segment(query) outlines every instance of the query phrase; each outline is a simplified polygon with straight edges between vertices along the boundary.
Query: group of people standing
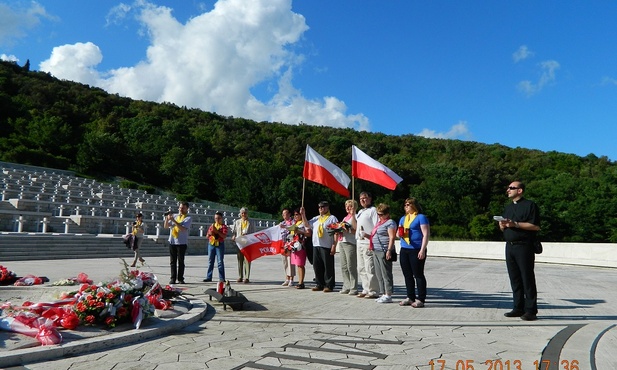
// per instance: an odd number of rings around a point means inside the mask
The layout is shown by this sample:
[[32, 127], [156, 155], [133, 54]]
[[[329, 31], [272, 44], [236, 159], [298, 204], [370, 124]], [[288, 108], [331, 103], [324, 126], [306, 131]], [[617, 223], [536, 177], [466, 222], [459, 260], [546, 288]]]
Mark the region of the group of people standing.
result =
[[[370, 193], [362, 192], [359, 197], [361, 209], [355, 200], [346, 200], [345, 205], [346, 214], [341, 223], [330, 211], [329, 203], [325, 200], [318, 203], [319, 214], [309, 219], [304, 207], [292, 211], [286, 208], [282, 213], [283, 221], [280, 225], [283, 238], [288, 241], [281, 257], [285, 274], [284, 286], [294, 286], [295, 271], [297, 267], [299, 280], [295, 288], [305, 289], [306, 263], [307, 259], [312, 263], [315, 275], [313, 291], [333, 292], [335, 288], [335, 255], [338, 250], [340, 256], [343, 285], [340, 293], [362, 298], [370, 298], [379, 303], [393, 303], [393, 262], [399, 260], [406, 287], [406, 296], [398, 305], [419, 308], [424, 307], [427, 295], [427, 283], [424, 271], [430, 234], [429, 221], [415, 198], [407, 198], [404, 203], [405, 215], [396, 223], [390, 216], [390, 207], [386, 204], [373, 205]], [[498, 224], [506, 241], [506, 263], [513, 292], [513, 308], [505, 317], [520, 317], [524, 320], [535, 320], [537, 312], [537, 293], [534, 271], [534, 246], [540, 222], [539, 209], [535, 203], [523, 197], [525, 186], [521, 181], [514, 181], [508, 187], [506, 192], [512, 203], [506, 207]], [[171, 274], [170, 283], [184, 283], [184, 262], [191, 220], [188, 214], [188, 203], [181, 202], [178, 214], [165, 216], [165, 228], [171, 229], [169, 239]], [[224, 256], [224, 242], [229, 231], [223, 220], [223, 215], [218, 211], [207, 233], [208, 243], [208, 270], [204, 282], [212, 281], [215, 259], [218, 259], [218, 281], [225, 281]], [[235, 220], [232, 230], [232, 241], [241, 236], [255, 232], [253, 223], [249, 220], [247, 209], [241, 208], [239, 219]], [[238, 282], [249, 283], [251, 265], [238, 249]], [[140, 216], [134, 226], [135, 236], [144, 235]], [[396, 252], [394, 242], [397, 236], [400, 240], [400, 258]], [[136, 251], [134, 265], [140, 257]]]
[[[314, 250], [313, 265], [315, 273], [315, 285], [313, 291], [333, 292], [335, 283], [334, 256], [338, 250], [340, 256], [343, 285], [339, 293], [364, 298], [374, 299], [379, 303], [391, 303], [394, 283], [393, 278], [393, 264], [397, 255], [394, 244], [397, 234], [401, 241], [401, 267], [405, 278], [407, 297], [398, 304], [423, 308], [426, 297], [426, 279], [424, 273], [427, 247], [430, 235], [430, 229], [427, 217], [421, 213], [420, 206], [414, 198], [410, 198], [405, 201], [405, 216], [397, 223], [390, 218], [390, 208], [387, 204], [372, 205], [372, 196], [364, 191], [359, 197], [361, 210], [355, 200], [347, 200], [345, 204], [346, 215], [340, 223], [336, 217], [330, 214], [329, 204], [323, 201], [318, 204], [319, 215], [307, 220], [304, 207], [299, 209], [305, 228], [311, 232]], [[331, 233], [326, 232], [334, 226], [337, 232]]]

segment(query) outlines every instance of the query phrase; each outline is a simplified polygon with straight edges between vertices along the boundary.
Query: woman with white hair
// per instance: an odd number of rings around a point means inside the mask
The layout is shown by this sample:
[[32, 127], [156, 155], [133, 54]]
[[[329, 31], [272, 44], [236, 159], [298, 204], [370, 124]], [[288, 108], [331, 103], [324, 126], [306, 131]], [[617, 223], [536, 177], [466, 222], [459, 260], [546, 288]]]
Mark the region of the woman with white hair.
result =
[[[243, 207], [239, 210], [240, 218], [234, 221], [232, 240], [235, 242], [236, 238], [244, 235], [253, 233], [255, 232], [253, 223], [248, 217], [248, 213], [247, 209]], [[249, 283], [251, 262], [249, 262], [238, 247], [237, 255], [238, 267], [238, 276], [237, 282]]]

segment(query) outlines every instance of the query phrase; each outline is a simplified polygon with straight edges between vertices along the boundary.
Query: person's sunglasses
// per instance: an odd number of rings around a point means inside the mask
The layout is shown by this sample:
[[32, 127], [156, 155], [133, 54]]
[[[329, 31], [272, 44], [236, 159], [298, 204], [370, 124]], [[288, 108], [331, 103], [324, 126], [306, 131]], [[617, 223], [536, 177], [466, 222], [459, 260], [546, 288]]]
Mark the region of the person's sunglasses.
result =
[[513, 190], [520, 189], [520, 187], [509, 186], [508, 189], [509, 190]]

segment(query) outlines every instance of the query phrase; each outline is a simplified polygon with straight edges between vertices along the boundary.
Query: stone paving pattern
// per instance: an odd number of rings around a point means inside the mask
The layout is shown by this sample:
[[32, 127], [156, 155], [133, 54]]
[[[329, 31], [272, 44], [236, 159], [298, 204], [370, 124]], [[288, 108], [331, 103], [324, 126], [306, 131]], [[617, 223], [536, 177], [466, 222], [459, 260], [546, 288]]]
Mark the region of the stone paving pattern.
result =
[[[217, 283], [204, 283], [207, 256], [187, 256], [186, 284], [180, 286], [207, 304], [198, 320], [189, 325], [179, 325], [175, 331], [151, 338], [139, 338], [138, 331], [130, 330], [117, 346], [94, 344], [111, 334], [101, 331], [83, 351], [70, 356], [41, 361], [24, 356], [24, 364], [14, 369], [217, 369], [476, 369], [571, 369], [617, 369], [617, 293], [617, 269], [545, 264], [536, 264], [539, 298], [538, 321], [528, 322], [502, 315], [511, 308], [511, 294], [504, 261], [428, 257], [426, 268], [429, 291], [425, 308], [402, 307], [397, 304], [405, 295], [402, 273], [397, 263], [394, 268], [395, 304], [384, 304], [339, 293], [340, 283], [334, 293], [311, 292], [312, 267], [307, 264], [307, 289], [301, 290], [281, 286], [284, 275], [280, 256], [264, 257], [253, 262], [250, 284], [236, 283], [236, 256], [227, 254], [225, 258], [227, 276], [233, 288], [243, 293], [249, 300], [242, 310], [227, 309], [203, 293]], [[16, 261], [7, 266], [19, 275], [32, 274], [49, 276], [51, 282], [85, 272], [97, 282], [117, 276], [122, 266], [118, 258], [94, 260]], [[46, 299], [62, 288], [47, 285], [27, 288], [0, 287], [0, 299], [19, 303], [27, 299]], [[168, 258], [164, 257], [149, 258], [144, 269], [153, 271], [164, 284], [169, 278]], [[0, 332], [0, 368], [3, 356], [17, 350], [6, 345], [16, 334]], [[153, 325], [177, 325], [179, 320], [160, 321]], [[77, 345], [79, 339], [61, 345]], [[337, 258], [337, 278], [341, 276]], [[34, 348], [19, 351], [45, 350]]]

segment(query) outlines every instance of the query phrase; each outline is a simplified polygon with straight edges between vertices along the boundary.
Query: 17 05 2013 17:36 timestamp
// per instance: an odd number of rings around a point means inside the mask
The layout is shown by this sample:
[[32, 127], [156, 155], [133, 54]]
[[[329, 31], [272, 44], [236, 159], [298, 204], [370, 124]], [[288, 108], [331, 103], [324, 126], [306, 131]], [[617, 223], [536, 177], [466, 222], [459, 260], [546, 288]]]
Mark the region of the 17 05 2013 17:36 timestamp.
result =
[[486, 360], [479, 362], [468, 359], [449, 360], [443, 359], [438, 359], [434, 360], [430, 360], [428, 364], [431, 366], [431, 370], [445, 370], [447, 365], [449, 370], [454, 363], [456, 370], [542, 370], [548, 370], [552, 369], [557, 370], [561, 369], [566, 370], [580, 370], [578, 360], [562, 360], [555, 362], [548, 360], [536, 360], [528, 364], [524, 364], [523, 361], [517, 359], [511, 360]]

